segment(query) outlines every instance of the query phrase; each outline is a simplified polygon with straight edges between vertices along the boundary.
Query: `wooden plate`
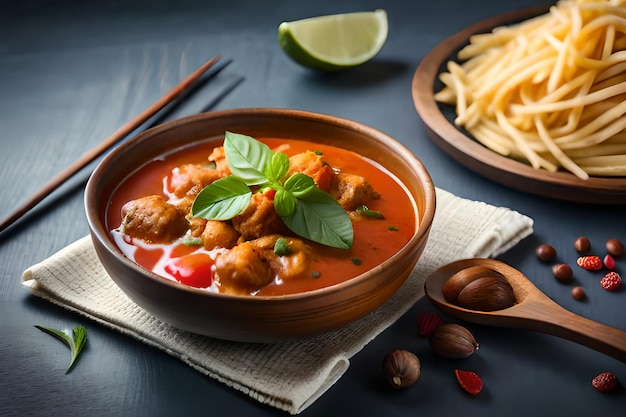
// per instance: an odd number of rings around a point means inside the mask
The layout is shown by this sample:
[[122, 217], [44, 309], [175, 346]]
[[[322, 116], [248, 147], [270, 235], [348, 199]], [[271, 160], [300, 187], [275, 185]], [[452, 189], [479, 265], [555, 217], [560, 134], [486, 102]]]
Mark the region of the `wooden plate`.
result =
[[445, 65], [450, 59], [454, 59], [459, 49], [467, 44], [472, 34], [491, 31], [494, 27], [514, 23], [547, 12], [548, 7], [534, 7], [502, 14], [472, 25], [445, 40], [435, 47], [422, 61], [415, 72], [412, 84], [412, 93], [415, 106], [424, 123], [428, 136], [445, 152], [466, 167], [492, 180], [512, 188], [530, 193], [562, 200], [598, 204], [626, 204], [626, 177], [593, 177], [587, 180], [583, 180], [567, 172], [551, 172], [535, 169], [524, 163], [501, 155], [487, 148], [454, 125], [455, 112], [453, 106], [437, 103], [434, 98], [434, 92], [441, 89], [442, 85], [438, 78], [439, 73], [445, 69]]

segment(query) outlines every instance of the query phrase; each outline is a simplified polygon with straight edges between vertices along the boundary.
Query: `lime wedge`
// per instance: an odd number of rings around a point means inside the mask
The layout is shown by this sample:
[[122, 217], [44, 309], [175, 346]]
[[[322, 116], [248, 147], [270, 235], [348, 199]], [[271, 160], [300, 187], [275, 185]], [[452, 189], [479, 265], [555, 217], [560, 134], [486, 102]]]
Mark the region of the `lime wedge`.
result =
[[310, 68], [325, 71], [333, 71], [345, 69], [357, 66], [373, 58], [381, 49], [386, 41], [388, 33], [388, 23], [386, 10], [376, 10], [369, 12], [359, 12], [322, 16], [281, 23], [278, 28], [278, 43], [287, 55], [300, 64]]

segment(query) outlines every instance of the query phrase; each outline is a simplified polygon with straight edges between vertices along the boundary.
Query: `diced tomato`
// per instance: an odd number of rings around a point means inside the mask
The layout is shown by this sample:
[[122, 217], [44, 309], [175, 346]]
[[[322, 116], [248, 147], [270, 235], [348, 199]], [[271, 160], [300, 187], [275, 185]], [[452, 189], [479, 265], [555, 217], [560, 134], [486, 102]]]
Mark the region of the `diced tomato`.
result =
[[271, 188], [268, 188], [263, 191], [263, 195], [268, 199], [271, 201], [273, 201], [276, 194], [276, 190]]
[[197, 250], [198, 246], [192, 245], [188, 245], [180, 244], [178, 245], [177, 245], [173, 248], [170, 256], [173, 258], [181, 257], [189, 254]]
[[134, 257], [136, 262], [144, 266], [149, 269], [153, 269], [163, 254], [164, 253], [163, 249], [158, 248], [154, 249], [143, 248], [138, 246], [135, 252]]
[[214, 261], [207, 253], [193, 253], [176, 258], [171, 259], [169, 263], [165, 267], [165, 271], [172, 275], [178, 281], [186, 285], [198, 288], [204, 288], [208, 287], [212, 284], [213, 276], [213, 272], [212, 268]]

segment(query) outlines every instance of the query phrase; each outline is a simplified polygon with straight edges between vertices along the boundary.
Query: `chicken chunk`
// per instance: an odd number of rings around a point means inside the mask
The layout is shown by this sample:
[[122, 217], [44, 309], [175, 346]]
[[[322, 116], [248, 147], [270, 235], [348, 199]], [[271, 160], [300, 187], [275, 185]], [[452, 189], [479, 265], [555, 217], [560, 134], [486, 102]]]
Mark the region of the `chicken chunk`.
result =
[[[300, 239], [275, 235], [271, 235], [240, 243], [227, 252], [218, 256], [216, 260], [216, 274], [220, 282], [220, 290], [225, 293], [238, 294], [248, 294], [256, 292], [272, 282], [276, 279], [283, 280], [306, 273], [312, 261], [310, 246]], [[290, 249], [288, 253], [281, 255], [275, 254], [274, 247], [277, 241], [281, 236], [285, 238]]]
[[201, 236], [205, 249], [210, 250], [218, 248], [227, 248], [229, 249], [236, 245], [239, 237], [239, 234], [229, 223], [215, 220], [208, 220], [206, 224]]
[[[186, 217], [189, 223], [190, 227], [189, 226], [191, 237], [196, 238], [201, 238], [204, 231], [206, 227], [208, 220], [203, 218], [193, 217], [187, 210], [186, 212], [188, 213]], [[180, 208], [181, 210], [180, 206], [176, 206]]]
[[213, 149], [212, 153], [209, 155], [208, 160], [215, 164], [215, 170], [219, 173], [222, 178], [231, 174], [230, 168], [228, 166], [226, 159], [225, 151], [223, 146], [220, 146]]
[[331, 185], [335, 173], [331, 166], [324, 161], [321, 155], [311, 151], [307, 151], [302, 153], [297, 154], [290, 157], [290, 168], [288, 172], [288, 177], [296, 173], [302, 173], [312, 178], [318, 187], [324, 191], [328, 191]]
[[[312, 262], [311, 251], [311, 247], [302, 240], [302, 239], [277, 235], [269, 235], [250, 241], [255, 247], [262, 250], [262, 254], [269, 262], [276, 277], [280, 279], [288, 279], [305, 273]], [[288, 254], [279, 255], [275, 253], [274, 249], [277, 240], [281, 237], [285, 239], [289, 249]]]
[[216, 180], [220, 178], [220, 174], [214, 169], [196, 164], [185, 164], [173, 169], [168, 179], [168, 189], [174, 196], [179, 199], [175, 204], [182, 211], [186, 213], [190, 212], [196, 196], [203, 188]]
[[368, 201], [380, 198], [380, 196], [373, 188], [367, 179], [358, 175], [343, 173], [338, 173], [335, 177], [329, 194], [334, 197], [345, 210], [350, 211], [354, 210], [361, 205], [366, 204]]
[[250, 242], [243, 242], [217, 257], [215, 262], [216, 276], [220, 286], [220, 291], [231, 294], [250, 294], [259, 290], [274, 280], [274, 274], [268, 261], [262, 255], [262, 250], [257, 248]]
[[289, 230], [275, 210], [273, 201], [268, 198], [262, 193], [255, 193], [252, 196], [249, 204], [244, 211], [232, 219], [233, 228], [241, 235], [243, 240], [250, 240], [271, 234], [290, 234]]
[[121, 221], [120, 231], [132, 237], [152, 243], [168, 243], [173, 241], [182, 236], [189, 229], [189, 224], [185, 217], [184, 213], [180, 211], [174, 206], [168, 203], [164, 197], [156, 195], [152, 195], [130, 201], [123, 206], [121, 210], [122, 222]]
[[183, 198], [187, 196], [194, 197], [206, 186], [221, 177], [220, 173], [217, 170], [196, 164], [184, 164], [173, 169], [169, 178], [169, 189], [177, 198]]

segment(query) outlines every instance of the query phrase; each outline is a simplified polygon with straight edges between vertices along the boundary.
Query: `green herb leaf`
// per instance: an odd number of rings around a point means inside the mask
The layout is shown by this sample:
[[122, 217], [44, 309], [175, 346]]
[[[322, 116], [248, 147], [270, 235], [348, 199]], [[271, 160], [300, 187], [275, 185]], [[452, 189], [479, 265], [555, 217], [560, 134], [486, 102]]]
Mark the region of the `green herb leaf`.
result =
[[273, 153], [269, 147], [249, 136], [229, 132], [225, 132], [224, 148], [226, 160], [232, 174], [238, 177], [247, 185], [258, 185], [268, 182], [264, 172], [266, 167], [269, 166]]
[[276, 211], [281, 218], [289, 216], [294, 212], [297, 201], [296, 197], [290, 191], [280, 188], [276, 192], [274, 199], [274, 207]]
[[302, 173], [297, 173], [284, 180], [290, 168], [288, 156], [279, 152], [274, 152], [266, 145], [248, 136], [226, 131], [224, 145], [226, 160], [233, 175], [217, 180], [206, 187], [197, 195], [192, 207], [192, 216], [216, 220], [228, 220], [242, 212], [249, 203], [253, 191], [248, 187], [257, 185], [275, 190], [274, 201], [274, 208], [290, 230], [302, 237], [324, 245], [346, 249], [352, 247], [353, 237], [352, 223], [348, 215], [338, 202], [329, 195], [317, 187], [313, 179]]
[[302, 173], [296, 173], [291, 176], [285, 181], [284, 188], [289, 191], [297, 198], [301, 198], [305, 196], [317, 187], [313, 179], [310, 177]]
[[80, 326], [74, 327], [72, 331], [66, 330], [61, 330], [39, 325], [35, 325], [36, 328], [57, 338], [65, 343], [70, 349], [71, 357], [69, 365], [65, 373], [69, 373], [85, 345], [87, 338], [87, 334], [85, 326]]
[[352, 224], [348, 215], [338, 202], [329, 195], [317, 187], [308, 193], [298, 199], [292, 214], [281, 218], [290, 230], [299, 235], [318, 243], [337, 248], [348, 249], [353, 245], [353, 231]]
[[269, 182], [281, 182], [288, 171], [290, 163], [289, 158], [287, 155], [281, 152], [272, 152], [271, 158], [269, 163], [263, 170], [265, 176]]
[[200, 191], [196, 197], [192, 206], [192, 216], [212, 220], [228, 220], [234, 217], [243, 211], [249, 203], [252, 193], [248, 186], [237, 177], [232, 176], [228, 176], [213, 182]]
[[383, 218], [382, 214], [380, 211], [374, 210], [369, 209], [366, 205], [362, 205], [356, 208], [357, 212], [358, 212], [368, 217], [379, 218]]
[[203, 244], [203, 242], [202, 238], [198, 237], [185, 236], [180, 239], [180, 241], [183, 245], [191, 247], [192, 246], [198, 246]]
[[279, 256], [283, 256], [288, 255], [291, 253], [291, 248], [286, 238], [281, 237], [276, 240], [274, 247], [274, 253]]

